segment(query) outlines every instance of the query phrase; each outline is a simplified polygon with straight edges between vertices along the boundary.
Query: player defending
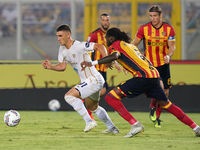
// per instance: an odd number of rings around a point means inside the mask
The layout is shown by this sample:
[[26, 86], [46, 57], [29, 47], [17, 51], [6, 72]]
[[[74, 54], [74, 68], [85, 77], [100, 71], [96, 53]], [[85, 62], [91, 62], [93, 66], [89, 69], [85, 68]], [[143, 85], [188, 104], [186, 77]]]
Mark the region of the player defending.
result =
[[50, 61], [46, 60], [42, 62], [43, 67], [46, 69], [58, 71], [62, 71], [66, 70], [67, 64], [70, 64], [75, 71], [80, 77], [81, 83], [75, 86], [66, 93], [64, 97], [67, 103], [73, 107], [75, 111], [76, 111], [82, 116], [86, 123], [86, 128], [85, 126], [84, 132], [88, 132], [96, 126], [97, 126], [96, 122], [90, 117], [83, 103], [79, 97], [85, 99], [86, 107], [96, 114], [97, 117], [105, 123], [108, 129], [112, 133], [119, 133], [118, 127], [115, 127], [104, 108], [98, 105], [100, 98], [100, 91], [102, 88], [105, 81], [100, 73], [96, 70], [94, 66], [90, 67], [83, 71], [81, 71], [81, 67], [80, 63], [85, 60], [91, 62], [90, 56], [89, 56], [88, 52], [95, 50], [99, 50], [102, 55], [105, 56], [107, 55], [105, 48], [102, 44], [82, 42], [76, 40], [72, 40], [71, 35], [71, 30], [69, 25], [64, 24], [57, 27], [57, 36], [60, 43], [58, 58], [59, 63], [56, 65], [51, 65]]
[[87, 69], [87, 66], [90, 67], [97, 64], [106, 64], [116, 60], [126, 69], [134, 76], [125, 82], [123, 82], [116, 87], [107, 94], [105, 98], [109, 105], [115, 109], [124, 119], [130, 123], [131, 127], [130, 132], [126, 135], [124, 137], [128, 138], [133, 136], [139, 133], [144, 131], [144, 126], [137, 121], [127, 110], [121, 101], [124, 97], [133, 98], [144, 93], [148, 98], [154, 98], [159, 105], [165, 110], [171, 113], [175, 116], [182, 122], [192, 128], [198, 137], [200, 136], [200, 127], [194, 122], [178, 107], [171, 102], [167, 97], [163, 89], [160, 84], [159, 79], [159, 74], [158, 70], [154, 67], [152, 65], [140, 52], [137, 47], [131, 44], [131, 39], [125, 32], [121, 32], [118, 28], [112, 28], [107, 31], [106, 37], [107, 43], [109, 47], [110, 55], [95, 61], [91, 62], [87, 62], [85, 61], [81, 63], [82, 69], [83, 70]]
[[[153, 5], [149, 10], [149, 14], [150, 16], [151, 22], [147, 23], [139, 28], [134, 40], [133, 40], [132, 44], [138, 47], [138, 45], [141, 41], [143, 38], [146, 59], [147, 58], [159, 72], [160, 76], [160, 83], [163, 88], [166, 95], [167, 97], [169, 94], [169, 89], [171, 86], [170, 68], [169, 63], [172, 56], [175, 50], [175, 31], [171, 25], [167, 23], [162, 21], [162, 11], [161, 7], [157, 5]], [[161, 106], [157, 103], [155, 99], [151, 99], [150, 108], [150, 117], [151, 121], [155, 122], [155, 127], [161, 127], [160, 122], [161, 122], [160, 117], [162, 110]]]
[[[109, 28], [111, 21], [110, 15], [109, 14], [105, 12], [100, 15], [100, 20], [101, 26], [97, 29], [89, 34], [89, 38], [88, 36], [87, 42], [93, 42], [97, 43], [102, 44], [106, 47], [108, 53], [108, 48], [106, 44], [105, 34]], [[104, 78], [105, 82], [103, 87], [100, 92], [100, 96], [104, 95], [105, 94], [107, 89], [108, 89], [107, 76], [107, 67], [103, 64], [98, 64], [100, 65], [96, 65], [95, 67], [100, 73]], [[91, 53], [90, 52], [92, 61], [93, 61], [97, 59], [102, 58], [102, 56], [99, 51], [95, 51]], [[117, 72], [121, 72], [121, 67], [116, 63], [115, 64], [115, 68], [119, 71]], [[88, 112], [91, 116], [92, 118], [92, 114], [88, 109]]]

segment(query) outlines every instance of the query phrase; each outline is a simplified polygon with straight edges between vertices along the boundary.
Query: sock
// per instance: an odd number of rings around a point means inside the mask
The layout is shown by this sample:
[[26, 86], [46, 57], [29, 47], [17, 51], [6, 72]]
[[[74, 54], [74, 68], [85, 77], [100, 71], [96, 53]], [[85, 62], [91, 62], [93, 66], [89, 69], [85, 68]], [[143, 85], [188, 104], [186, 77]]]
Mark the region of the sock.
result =
[[[122, 117], [126, 120], [132, 125], [136, 123], [137, 121], [127, 110], [121, 102], [120, 100], [121, 98], [116, 94], [114, 90], [110, 91], [106, 96], [105, 99], [110, 106], [116, 110], [114, 111], [117, 111], [121, 116]], [[118, 99], [116, 98], [117, 96], [118, 98]]]
[[156, 108], [156, 100], [155, 99], [151, 99], [150, 108]]
[[191, 120], [181, 109], [169, 101], [167, 102], [169, 103], [163, 106], [161, 106], [162, 108], [171, 113], [175, 116], [182, 122], [187, 125], [191, 128], [193, 129], [197, 126], [196, 123]]
[[97, 117], [102, 121], [104, 122], [108, 129], [112, 129], [114, 126], [115, 128], [115, 126], [108, 115], [106, 111], [103, 107], [99, 106], [98, 106], [96, 110], [92, 111], [93, 112], [94, 112]]
[[156, 113], [157, 118], [161, 118], [160, 117], [162, 111], [162, 108], [157, 102]]
[[[87, 111], [91, 118], [94, 119], [94, 116], [93, 118], [92, 113], [88, 108]], [[82, 98], [82, 102], [85, 102], [84, 98], [83, 100]]]
[[87, 111], [91, 118], [94, 119], [94, 116], [93, 118], [92, 113], [88, 108]]
[[74, 108], [74, 110], [78, 112], [83, 118], [86, 123], [89, 122], [93, 121], [89, 115], [81, 99], [74, 97], [75, 96], [66, 95], [65, 98], [66, 102]]

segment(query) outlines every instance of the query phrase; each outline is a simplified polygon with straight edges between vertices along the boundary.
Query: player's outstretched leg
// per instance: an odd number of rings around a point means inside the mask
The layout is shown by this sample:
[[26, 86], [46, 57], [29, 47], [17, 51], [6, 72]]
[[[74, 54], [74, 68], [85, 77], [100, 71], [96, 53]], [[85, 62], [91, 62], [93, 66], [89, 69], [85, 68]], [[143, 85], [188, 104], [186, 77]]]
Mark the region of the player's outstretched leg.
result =
[[161, 107], [167, 111], [171, 113], [175, 116], [182, 122], [187, 125], [191, 128], [192, 128], [195, 133], [197, 137], [200, 137], [200, 127], [185, 114], [181, 109], [169, 101], [168, 102], [166, 105], [162, 106]]
[[93, 128], [97, 126], [97, 124], [89, 115], [81, 99], [75, 97], [70, 95], [65, 95], [65, 99], [67, 103], [73, 107], [75, 111], [77, 111], [83, 118], [86, 123], [86, 128], [85, 126], [84, 132], [88, 132], [93, 129]]
[[142, 125], [138, 122], [137, 121], [127, 110], [123, 104], [122, 104], [120, 100], [121, 98], [116, 94], [118, 93], [114, 93], [113, 95], [114, 90], [110, 91], [106, 96], [105, 99], [109, 105], [115, 109], [115, 111], [117, 111], [121, 116], [122, 117], [129, 122], [131, 126], [131, 130], [130, 131], [125, 137], [133, 137], [135, 135], [144, 131], [144, 129], [143, 125]]

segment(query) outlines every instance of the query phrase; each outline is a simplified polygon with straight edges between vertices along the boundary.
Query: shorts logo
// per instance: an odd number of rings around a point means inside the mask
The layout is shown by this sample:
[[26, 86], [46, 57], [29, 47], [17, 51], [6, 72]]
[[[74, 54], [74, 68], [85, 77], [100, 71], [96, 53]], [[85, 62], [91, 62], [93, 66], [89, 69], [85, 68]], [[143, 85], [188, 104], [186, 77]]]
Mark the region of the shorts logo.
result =
[[87, 49], [90, 45], [91, 44], [87, 42], [85, 45]]

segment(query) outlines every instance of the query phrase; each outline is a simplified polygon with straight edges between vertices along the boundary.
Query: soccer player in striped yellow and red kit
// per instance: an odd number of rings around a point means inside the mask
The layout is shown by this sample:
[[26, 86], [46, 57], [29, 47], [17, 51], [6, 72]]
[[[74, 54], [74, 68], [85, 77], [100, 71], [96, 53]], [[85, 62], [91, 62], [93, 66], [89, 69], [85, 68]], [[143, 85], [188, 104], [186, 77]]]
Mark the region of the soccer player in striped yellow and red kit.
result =
[[117, 61], [127, 70], [133, 75], [133, 78], [121, 83], [107, 94], [105, 98], [109, 105], [115, 109], [124, 119], [130, 123], [131, 127], [130, 132], [126, 135], [124, 137], [128, 138], [133, 136], [139, 133], [144, 131], [144, 126], [135, 119], [127, 110], [121, 101], [124, 97], [133, 98], [140, 95], [144, 93], [147, 97], [155, 99], [163, 109], [177, 117], [180, 121], [192, 128], [196, 135], [196, 136], [200, 137], [200, 127], [193, 121], [178, 107], [171, 102], [167, 97], [163, 89], [160, 84], [159, 77], [159, 73], [157, 69], [141, 54], [137, 47], [131, 44], [131, 39], [125, 32], [121, 32], [118, 28], [112, 28], [107, 31], [106, 36], [107, 44], [109, 47], [110, 55], [104, 57], [98, 60], [92, 62], [88, 62], [84, 61], [81, 64], [82, 70], [93, 65], [102, 64], [106, 64], [110, 63], [108, 66], [111, 68], [112, 61]]
[[[153, 5], [149, 10], [149, 14], [150, 16], [151, 22], [147, 23], [143, 25], [139, 28], [135, 38], [131, 44], [135, 45], [137, 48], [139, 43], [143, 40], [144, 48], [145, 52], [145, 56], [153, 65], [159, 71], [160, 75], [160, 82], [163, 88], [166, 95], [167, 97], [169, 94], [169, 89], [171, 86], [170, 68], [169, 63], [170, 59], [172, 56], [175, 50], [175, 31], [173, 27], [169, 24], [165, 22], [162, 21], [162, 11], [161, 7], [157, 5]], [[155, 99], [151, 99], [150, 110], [150, 118], [154, 123], [155, 121], [155, 127], [161, 127], [160, 122], [160, 115], [162, 111], [162, 109], [159, 104], [156, 103]]]

